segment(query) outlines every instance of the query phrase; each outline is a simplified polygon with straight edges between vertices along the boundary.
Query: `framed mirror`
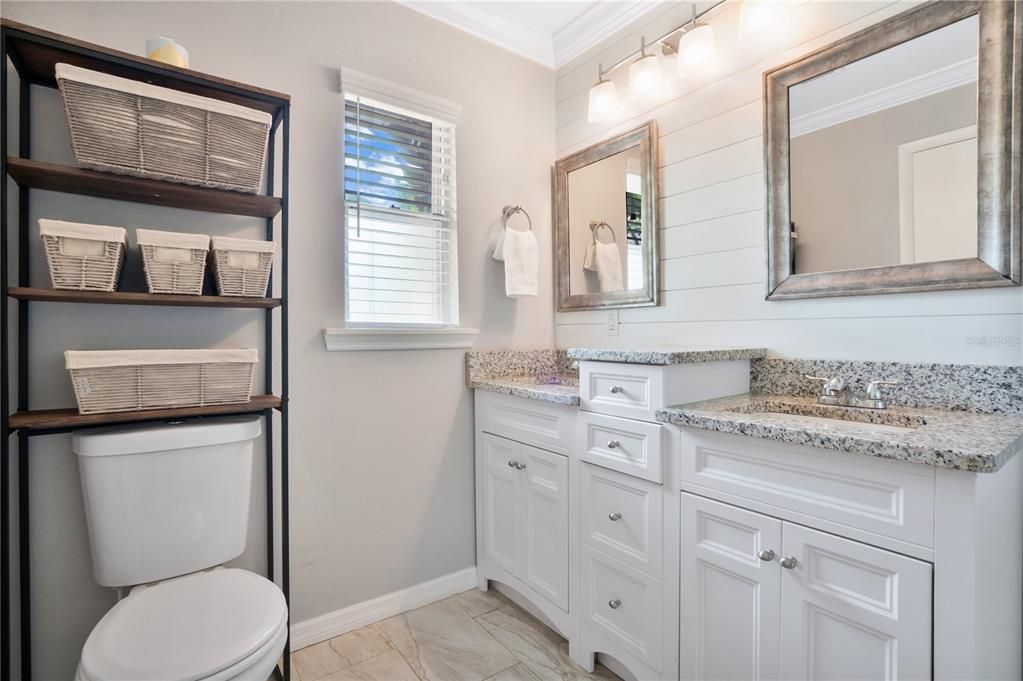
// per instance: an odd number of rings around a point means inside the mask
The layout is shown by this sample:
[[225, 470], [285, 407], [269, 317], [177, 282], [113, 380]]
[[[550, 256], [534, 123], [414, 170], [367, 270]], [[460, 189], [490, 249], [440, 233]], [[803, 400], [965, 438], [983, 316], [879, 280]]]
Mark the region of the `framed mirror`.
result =
[[553, 173], [553, 199], [557, 310], [564, 311], [658, 305], [659, 283], [657, 176], [657, 123], [651, 122], [556, 161]]
[[933, 0], [764, 74], [768, 249], [768, 300], [782, 299], [1020, 285], [1021, 98], [1023, 91], [1020, 8], [1016, 2]]

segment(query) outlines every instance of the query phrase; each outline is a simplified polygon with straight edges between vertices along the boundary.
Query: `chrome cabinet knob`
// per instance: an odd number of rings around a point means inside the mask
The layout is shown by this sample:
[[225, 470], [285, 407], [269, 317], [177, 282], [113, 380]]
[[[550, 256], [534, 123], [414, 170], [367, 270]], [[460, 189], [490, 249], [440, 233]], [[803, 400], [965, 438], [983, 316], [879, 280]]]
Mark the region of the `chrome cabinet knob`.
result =
[[515, 468], [520, 471], [526, 469], [526, 464], [522, 463], [516, 462]]
[[608, 602], [608, 606], [612, 609], [616, 609], [620, 608], [621, 604], [621, 600], [619, 599], [613, 599]]
[[783, 568], [789, 569], [793, 569], [797, 567], [798, 563], [796, 557], [792, 556], [788, 556], [781, 559], [780, 563]]
[[613, 512], [608, 515], [609, 520], [613, 522], [620, 520], [622, 517], [622, 513], [618, 512]]
[[758, 557], [761, 561], [768, 562], [772, 561], [776, 555], [774, 551], [770, 549], [765, 549], [758, 552]]
[[516, 468], [517, 464], [517, 462], [510, 460], [507, 463], [508, 466], [512, 468]]
[[618, 440], [610, 440], [607, 444], [607, 448], [610, 449], [615, 449], [620, 447], [621, 446]]
[[613, 394], [623, 393], [625, 389], [621, 386], [615, 385], [610, 388], [610, 392]]

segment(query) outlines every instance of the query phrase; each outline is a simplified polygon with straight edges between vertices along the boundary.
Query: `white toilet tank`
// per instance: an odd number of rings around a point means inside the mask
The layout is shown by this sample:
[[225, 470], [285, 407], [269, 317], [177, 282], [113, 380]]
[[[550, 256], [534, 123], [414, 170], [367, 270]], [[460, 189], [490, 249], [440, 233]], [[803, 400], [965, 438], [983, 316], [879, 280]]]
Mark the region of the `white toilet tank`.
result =
[[260, 434], [260, 416], [126, 428], [127, 427], [75, 432], [71, 444], [78, 457], [95, 577], [97, 583], [107, 586], [135, 585], [181, 575], [218, 565], [242, 554], [246, 545], [252, 470], [253, 442]]

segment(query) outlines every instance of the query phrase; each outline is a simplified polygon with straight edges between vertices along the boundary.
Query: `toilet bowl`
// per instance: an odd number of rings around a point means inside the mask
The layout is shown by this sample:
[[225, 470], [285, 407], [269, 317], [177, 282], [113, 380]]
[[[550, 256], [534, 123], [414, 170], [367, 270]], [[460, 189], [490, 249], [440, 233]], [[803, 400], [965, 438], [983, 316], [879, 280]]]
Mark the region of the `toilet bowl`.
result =
[[286, 603], [282, 593], [272, 582], [246, 570], [222, 568], [167, 580], [153, 585], [137, 587], [107, 613], [92, 631], [84, 646], [75, 681], [267, 681], [282, 652], [288, 632]]

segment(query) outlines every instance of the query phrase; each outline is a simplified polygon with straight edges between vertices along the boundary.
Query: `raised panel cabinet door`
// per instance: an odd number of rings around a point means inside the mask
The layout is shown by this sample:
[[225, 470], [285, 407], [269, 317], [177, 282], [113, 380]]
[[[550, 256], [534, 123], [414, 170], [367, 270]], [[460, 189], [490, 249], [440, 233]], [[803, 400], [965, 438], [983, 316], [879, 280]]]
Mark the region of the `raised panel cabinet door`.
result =
[[489, 434], [483, 434], [483, 441], [485, 469], [484, 474], [484, 517], [483, 540], [484, 550], [488, 558], [512, 574], [521, 578], [525, 570], [524, 554], [525, 550], [524, 525], [520, 517], [523, 512], [520, 505], [523, 472], [516, 467], [522, 463], [521, 450], [523, 446], [518, 443]]
[[522, 444], [520, 451], [521, 464], [525, 466], [519, 473], [523, 478], [523, 502], [520, 507], [524, 524], [525, 544], [524, 550], [525, 572], [520, 576], [526, 583], [564, 610], [568, 610], [568, 520], [568, 458]]
[[782, 535], [782, 521], [690, 494], [682, 493], [681, 576], [680, 678], [693, 681], [779, 679], [781, 567], [779, 563]]
[[790, 523], [783, 523], [783, 565], [790, 566], [782, 571], [782, 677], [788, 680], [828, 680], [913, 681], [931, 679], [932, 593], [932, 564]]

